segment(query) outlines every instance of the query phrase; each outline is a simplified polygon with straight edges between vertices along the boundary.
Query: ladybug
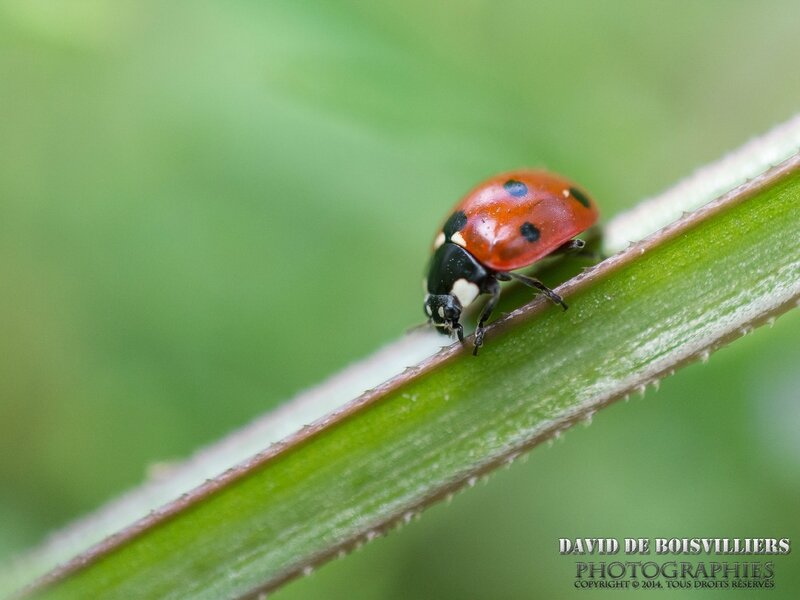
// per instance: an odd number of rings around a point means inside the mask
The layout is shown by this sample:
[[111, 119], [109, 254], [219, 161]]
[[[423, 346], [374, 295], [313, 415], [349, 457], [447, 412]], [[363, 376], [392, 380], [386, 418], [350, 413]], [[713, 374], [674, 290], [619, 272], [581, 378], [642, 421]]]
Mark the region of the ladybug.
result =
[[516, 280], [546, 295], [549, 300], [566, 310], [567, 306], [561, 297], [538, 280], [513, 271], [529, 266], [538, 260], [554, 254], [581, 251], [585, 242], [573, 238], [597, 222], [598, 212], [595, 202], [572, 182], [556, 174], [533, 170], [517, 170], [492, 177], [471, 190], [454, 208], [435, 238], [425, 285], [424, 309], [429, 321], [443, 334], [456, 333], [460, 342], [464, 342], [463, 327], [460, 322], [462, 310], [474, 302], [479, 295], [487, 293], [491, 296], [481, 312], [476, 329], [473, 356], [477, 354], [484, 341], [484, 327], [499, 299], [501, 281]]

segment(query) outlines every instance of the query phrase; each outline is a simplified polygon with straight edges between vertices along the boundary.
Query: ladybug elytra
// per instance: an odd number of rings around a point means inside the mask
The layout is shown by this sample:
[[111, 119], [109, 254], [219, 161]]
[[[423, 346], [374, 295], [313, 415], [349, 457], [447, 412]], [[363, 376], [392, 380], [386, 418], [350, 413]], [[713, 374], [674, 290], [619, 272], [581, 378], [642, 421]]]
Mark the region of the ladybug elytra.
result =
[[491, 295], [480, 315], [475, 334], [474, 355], [483, 344], [485, 324], [499, 300], [501, 281], [516, 280], [544, 294], [554, 303], [567, 308], [562, 298], [537, 279], [513, 272], [552, 254], [580, 251], [584, 246], [584, 241], [573, 238], [593, 225], [598, 217], [597, 206], [587, 195], [564, 177], [542, 171], [518, 170], [493, 177], [478, 185], [458, 203], [435, 238], [426, 283], [424, 309], [430, 321], [444, 334], [456, 333], [460, 341], [464, 341], [461, 312], [481, 294]]

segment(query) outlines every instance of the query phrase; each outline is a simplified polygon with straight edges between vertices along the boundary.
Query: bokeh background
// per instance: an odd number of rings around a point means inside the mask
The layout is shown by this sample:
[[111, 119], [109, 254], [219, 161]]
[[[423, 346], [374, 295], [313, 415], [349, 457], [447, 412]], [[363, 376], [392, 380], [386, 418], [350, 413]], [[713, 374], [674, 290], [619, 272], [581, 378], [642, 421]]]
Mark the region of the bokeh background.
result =
[[[183, 457], [391, 340], [421, 319], [419, 282], [433, 230], [452, 203], [475, 182], [497, 171], [538, 165], [567, 174], [595, 194], [608, 218], [800, 110], [798, 2], [692, 1], [404, 2], [0, 0], [0, 562], [41, 541], [46, 534], [143, 480], [149, 464]], [[425, 513], [421, 520], [285, 588], [278, 599], [532, 598], [570, 596], [574, 559], [557, 556], [556, 537], [788, 536], [800, 542], [800, 316], [796, 311], [664, 382], [659, 392], [601, 411], [590, 428], [579, 428], [489, 482]], [[800, 585], [797, 558], [777, 559], [774, 597], [796, 598]]]

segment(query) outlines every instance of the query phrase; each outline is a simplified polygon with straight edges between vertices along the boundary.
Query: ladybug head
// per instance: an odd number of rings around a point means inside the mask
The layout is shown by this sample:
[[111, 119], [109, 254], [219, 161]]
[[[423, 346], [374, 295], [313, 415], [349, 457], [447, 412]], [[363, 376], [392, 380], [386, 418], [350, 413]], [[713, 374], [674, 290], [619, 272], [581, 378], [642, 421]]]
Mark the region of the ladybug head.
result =
[[448, 335], [454, 331], [458, 331], [462, 328], [459, 322], [462, 309], [461, 303], [457, 297], [451, 294], [443, 294], [439, 295], [431, 294], [425, 296], [424, 309], [427, 315], [439, 332]]

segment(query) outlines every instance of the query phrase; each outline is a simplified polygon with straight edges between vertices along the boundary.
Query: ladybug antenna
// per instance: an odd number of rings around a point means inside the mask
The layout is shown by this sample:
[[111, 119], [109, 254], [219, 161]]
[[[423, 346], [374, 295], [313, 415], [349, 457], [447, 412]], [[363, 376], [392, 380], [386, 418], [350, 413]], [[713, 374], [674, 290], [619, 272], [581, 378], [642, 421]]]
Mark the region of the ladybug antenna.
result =
[[432, 318], [428, 318], [425, 322], [419, 323], [408, 328], [407, 328], [405, 332], [407, 335], [419, 330], [428, 328], [432, 322]]

